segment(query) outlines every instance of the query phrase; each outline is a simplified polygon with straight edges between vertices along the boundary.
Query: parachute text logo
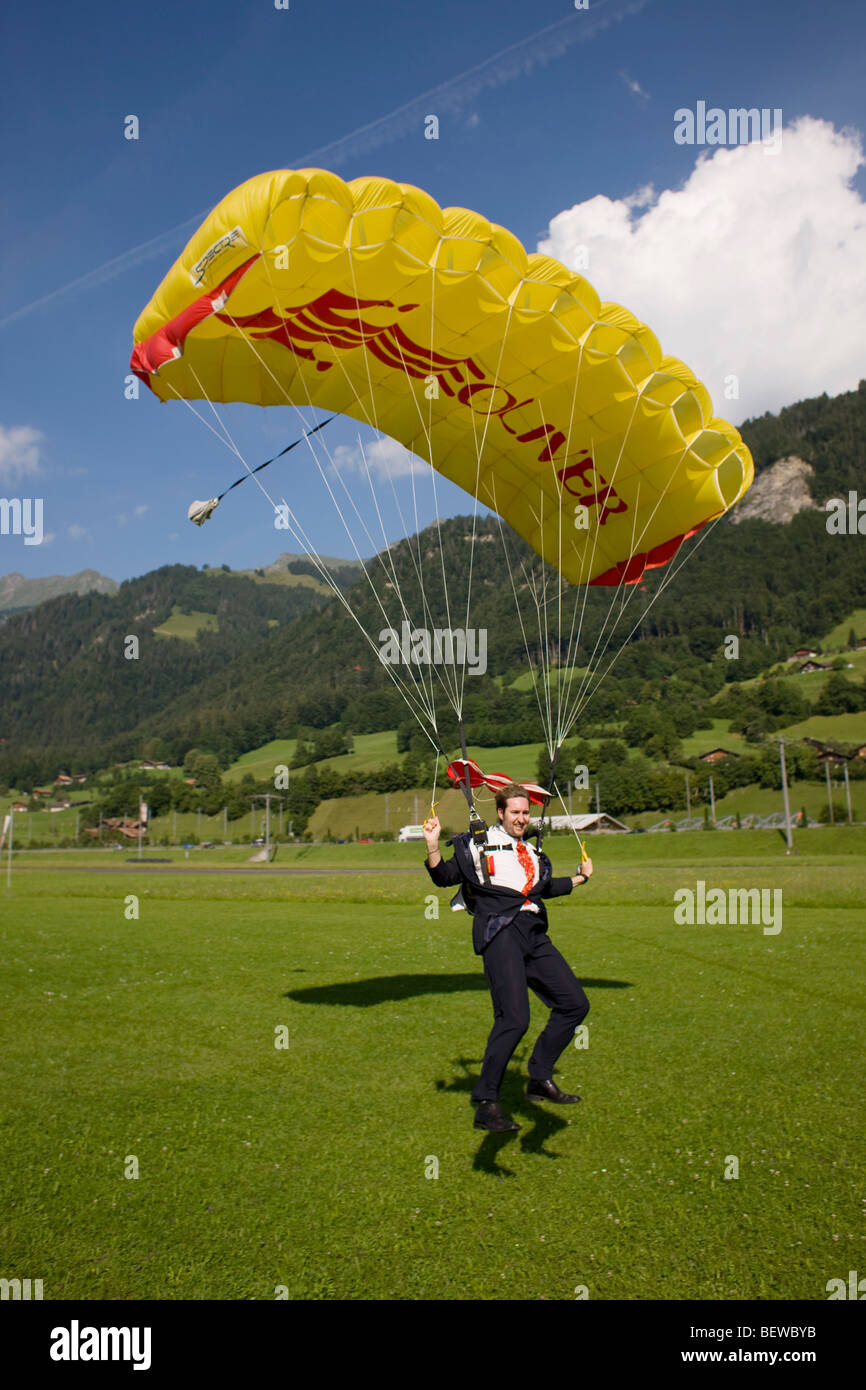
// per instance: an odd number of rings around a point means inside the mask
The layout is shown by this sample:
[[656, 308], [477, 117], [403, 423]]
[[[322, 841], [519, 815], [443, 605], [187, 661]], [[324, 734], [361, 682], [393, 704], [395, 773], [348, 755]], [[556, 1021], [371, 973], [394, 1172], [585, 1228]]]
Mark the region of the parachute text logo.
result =
[[[505, 417], [536, 405], [535, 397], [519, 399], [504, 386], [486, 378], [485, 372], [471, 357], [454, 358], [414, 342], [395, 321], [398, 314], [413, 312], [420, 306], [411, 303], [399, 306], [388, 300], [359, 300], [333, 288], [306, 304], [281, 315], [269, 307], [256, 314], [243, 316], [215, 315], [220, 321], [247, 332], [253, 339], [267, 339], [280, 343], [299, 357], [315, 363], [318, 371], [325, 372], [335, 365], [334, 360], [316, 356], [315, 345], [324, 343], [332, 350], [347, 351], [363, 347], [384, 365], [426, 382], [433, 376], [442, 392], [481, 416], [495, 418], [519, 444], [542, 444], [536, 456], [538, 464], [551, 463], [566, 443], [567, 431], [541, 420], [539, 426], [520, 432]], [[362, 317], [366, 312], [388, 310], [391, 322], [375, 323]], [[592, 465], [591, 460], [584, 459], [568, 468], [567, 473]], [[606, 512], [626, 510], [624, 502]]]
[[[596, 506], [600, 508], [598, 519], [600, 525], [604, 525], [609, 516], [628, 511], [627, 504], [618, 496], [614, 488], [606, 483], [606, 479], [596, 471], [594, 463], [590, 457], [586, 457], [557, 470], [557, 476], [569, 492], [578, 499], [579, 506], [587, 507]], [[582, 492], [583, 488], [592, 488], [593, 484], [587, 480], [590, 473], [596, 473], [599, 490]]]

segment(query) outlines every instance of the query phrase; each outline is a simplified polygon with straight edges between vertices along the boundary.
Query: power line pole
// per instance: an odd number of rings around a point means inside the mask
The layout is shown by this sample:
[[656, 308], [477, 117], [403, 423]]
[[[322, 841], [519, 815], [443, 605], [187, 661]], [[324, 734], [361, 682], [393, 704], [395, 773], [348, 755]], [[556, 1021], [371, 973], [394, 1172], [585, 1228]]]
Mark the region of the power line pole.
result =
[[779, 740], [780, 752], [780, 760], [784, 808], [788, 853], [790, 853], [793, 846], [788, 789], [784, 744], [784, 740], [780, 736]]
[[847, 760], [843, 766], [847, 806], [848, 822], [853, 823], [848, 767]]
[[825, 761], [825, 767], [828, 802], [829, 824], [834, 825], [834, 811], [832, 799], [831, 781], [830, 774], [830, 766], [829, 757]]
[[686, 805], [687, 816], [690, 820], [690, 787], [689, 772], [686, 770], [685, 777]]
[[709, 787], [711, 807], [711, 817], [714, 825], [716, 822], [716, 818], [714, 794], [714, 787], [712, 773], [709, 778]]
[[269, 858], [270, 846], [270, 804], [272, 800], [278, 801], [282, 809], [283, 799], [272, 793], [254, 795], [253, 801], [261, 799], [265, 801], [266, 805], [265, 818], [265, 845], [266, 857]]

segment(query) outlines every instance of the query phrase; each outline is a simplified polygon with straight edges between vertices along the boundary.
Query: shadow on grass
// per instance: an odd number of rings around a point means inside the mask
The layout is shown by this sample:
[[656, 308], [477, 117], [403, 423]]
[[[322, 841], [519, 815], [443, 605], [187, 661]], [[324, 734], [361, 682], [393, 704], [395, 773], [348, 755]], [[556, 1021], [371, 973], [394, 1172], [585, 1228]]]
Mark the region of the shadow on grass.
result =
[[[472, 1163], [473, 1169], [497, 1177], [514, 1177], [514, 1170], [505, 1167], [497, 1161], [504, 1144], [516, 1141], [522, 1153], [536, 1154], [552, 1159], [561, 1158], [560, 1152], [546, 1148], [547, 1142], [568, 1127], [568, 1122], [578, 1108], [574, 1105], [564, 1106], [552, 1112], [526, 1097], [527, 1077], [513, 1067], [506, 1073], [501, 1089], [500, 1102], [503, 1110], [517, 1119], [523, 1118], [531, 1123], [531, 1127], [516, 1131], [486, 1132]], [[438, 1091], [471, 1093], [481, 1066], [481, 1058], [454, 1058], [455, 1075], [451, 1081], [437, 1080], [435, 1086]], [[524, 1048], [514, 1056], [519, 1066], [526, 1060], [529, 1048]]]
[[[488, 986], [484, 973], [456, 974], [407, 974], [348, 981], [326, 985], [287, 990], [283, 996], [300, 1003], [364, 1007], [430, 994], [446, 994], [464, 991], [487, 992]], [[628, 981], [582, 978], [582, 985], [587, 990], [601, 988], [621, 989], [635, 987]]]

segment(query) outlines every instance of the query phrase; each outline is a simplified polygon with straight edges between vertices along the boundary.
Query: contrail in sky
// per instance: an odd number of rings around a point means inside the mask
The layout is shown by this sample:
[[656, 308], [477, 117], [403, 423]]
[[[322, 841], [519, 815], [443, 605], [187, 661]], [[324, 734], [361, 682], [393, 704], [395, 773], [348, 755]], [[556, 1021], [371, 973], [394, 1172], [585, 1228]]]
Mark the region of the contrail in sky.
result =
[[[327, 155], [331, 167], [390, 142], [409, 132], [436, 105], [441, 110], [455, 115], [480, 92], [498, 88], [561, 56], [574, 44], [585, 41], [624, 18], [639, 12], [648, 0], [601, 0], [589, 9], [573, 13], [503, 49], [482, 62], [418, 96], [411, 101], [333, 141], [295, 158], [290, 167], [304, 167]], [[212, 210], [209, 206], [168, 230], [110, 260], [61, 287], [0, 318], [0, 329], [67, 294], [101, 285], [152, 258], [171, 253], [179, 241], [194, 230]]]

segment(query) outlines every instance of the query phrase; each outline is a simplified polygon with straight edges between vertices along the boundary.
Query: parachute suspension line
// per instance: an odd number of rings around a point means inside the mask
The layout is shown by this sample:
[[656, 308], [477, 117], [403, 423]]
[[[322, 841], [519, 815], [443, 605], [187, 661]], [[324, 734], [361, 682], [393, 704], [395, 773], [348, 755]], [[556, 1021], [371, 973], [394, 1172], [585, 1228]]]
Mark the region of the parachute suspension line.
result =
[[[294, 514], [285, 503], [292, 535], [318, 570], [322, 579], [331, 589], [359, 628], [365, 639], [378, 657], [378, 649], [352, 610], [343, 593], [310, 544]], [[227, 437], [223, 438], [185, 398], [180, 396], [172, 385], [176, 396], [184, 402], [209, 430], [248, 467], [243, 455], [193, 370], [198, 385]], [[390, 668], [386, 668], [394, 683], [401, 692], [406, 703], [437, 755], [437, 760], [441, 750], [437, 741], [432, 738], [425, 724], [412, 703], [414, 692], [405, 686]], [[430, 712], [419, 699], [419, 705], [436, 733], [435, 711], [432, 717]], [[275, 512], [278, 506], [257, 478], [257, 484]], [[304, 438], [309, 438], [310, 430]], [[250, 475], [257, 470], [249, 470]]]
[[[615, 606], [618, 595], [626, 570], [624, 569], [608, 606], [608, 610], [587, 663], [585, 672], [579, 687], [577, 700], [588, 676], [592, 670], [600, 642], [606, 630]], [[639, 395], [635, 400], [619, 451], [610, 481], [606, 486], [611, 489], [614, 485], [625, 450], [629, 435], [636, 417]], [[596, 524], [588, 572], [591, 573], [601, 528], [599, 520]], [[577, 718], [576, 711], [572, 718], [567, 720], [559, 731], [560, 742], [564, 741], [568, 731]], [[578, 643], [581, 635], [585, 610], [585, 600], [581, 615], [581, 623], [578, 632]], [[602, 503], [602, 511], [608, 494], [605, 493]], [[609, 641], [613, 636], [615, 626], [611, 631]], [[588, 580], [584, 586], [588, 591]], [[591, 440], [591, 449], [595, 445]], [[590, 455], [595, 460], [594, 452]], [[571, 699], [571, 690], [568, 695]]]
[[[374, 642], [352, 609], [343, 592], [335, 582], [284, 498], [283, 504], [291, 533], [319, 572], [320, 576], [349, 613], [378, 659], [380, 654]], [[396, 675], [390, 665], [386, 665], [386, 670], [416, 720], [435, 749], [439, 746], [431, 736], [417, 710], [422, 711], [434, 732], [438, 735], [435, 708], [422, 685], [424, 699], [418, 694], [417, 681], [412, 686]], [[310, 440], [311, 429], [304, 435], [319, 472], [336, 508], [356, 555], [386, 623], [388, 618], [365, 564]], [[285, 397], [288, 405], [296, 409], [284, 386], [270, 369], [250, 339], [245, 338], [254, 354]], [[277, 511], [277, 505], [256, 478], [256, 480], [273, 509]], [[303, 376], [299, 371], [298, 378], [303, 383], [311, 409], [312, 403]], [[332, 467], [333, 460], [325, 442], [321, 441]], [[232, 315], [228, 314], [234, 326], [238, 327]], [[240, 458], [240, 451], [234, 446]]]
[[[493, 509], [498, 523], [503, 552], [505, 556], [517, 614], [524, 646], [531, 669], [530, 648], [525, 626], [510, 556], [503, 527], [503, 523], [495, 494], [495, 480], [491, 479], [491, 484], [493, 491]], [[538, 689], [537, 682], [533, 679], [532, 686], [538, 706], [541, 724], [544, 729], [544, 714]]]
[[[575, 698], [574, 720], [578, 717], [580, 710], [588, 701], [583, 694], [595, 674], [595, 670], [606, 654], [615, 634], [617, 626], [625, 610], [632, 601], [637, 590], [637, 581], [626, 586], [625, 568], [619, 579], [593, 652], [594, 657], [609, 622], [612, 610], [620, 595], [620, 590], [628, 590], [622, 601], [619, 614], [605, 641], [595, 666], [590, 662]], [[643, 528], [635, 541], [633, 529], [632, 550], [640, 545], [659, 508], [664, 501], [687, 451], [687, 445], [676, 467], [671, 471]], [[630, 633], [618, 648], [616, 656], [623, 650], [650, 608], [652, 600], [641, 615]], [[634, 402], [636, 411], [640, 397]], [[624, 450], [628, 430], [622, 444]], [[597, 681], [592, 692], [598, 689]]]
[[[359, 620], [352, 607], [315, 550], [311, 545], [300, 523], [288, 505], [284, 503], [291, 533], [318, 571], [321, 577], [341, 603], [358, 628], [378, 659], [379, 653], [375, 643]], [[436, 728], [435, 719], [416, 691], [394, 672], [390, 665], [385, 665], [386, 672], [400, 691], [410, 711], [416, 719], [434, 749], [438, 747], [436, 741], [432, 738], [424, 721], [419, 713], [419, 709], [435, 732]]]
[[573, 819], [566, 806], [558, 785], [555, 781], [552, 781], [552, 787], [562, 806], [564, 815], [567, 817], [569, 826], [577, 841], [581, 850], [581, 862], [585, 862], [588, 857], [584, 843], [581, 839], [576, 828], [573, 824]]
[[440, 751], [437, 746], [436, 753], [436, 759], [434, 769], [433, 784], [431, 794], [431, 816], [435, 814], [435, 807], [437, 803], [435, 799], [438, 779], [438, 770], [440, 758]]
[[[257, 470], [251, 468], [216, 410], [214, 405], [203, 391], [203, 398], [207, 400], [223, 430], [222, 434], [210, 424], [188, 399], [181, 395], [166, 377], [166, 384], [208, 430], [209, 429], [228, 450], [233, 453], [248, 471], [245, 476], [254, 476]], [[255, 480], [260, 489], [272, 506], [274, 505], [267, 491], [257, 477]]]
[[[356, 389], [344, 369], [344, 376], [348, 383], [352, 388], [354, 394], [364, 414], [381, 437], [382, 433], [377, 416], [375, 397], [373, 389], [369, 363], [365, 354], [363, 360], [367, 378], [369, 393], [370, 405], [372, 412], [372, 421], [367, 410]], [[394, 565], [393, 558], [387, 545], [387, 538], [385, 535], [383, 525], [383, 538], [385, 541], [385, 551], [391, 561], [392, 575], [392, 583], [394, 583], [403, 612], [408, 621], [408, 615], [403, 597], [399, 586], [399, 582]], [[360, 302], [354, 264], [350, 256], [349, 258], [349, 267], [351, 272], [353, 288], [355, 299], [359, 306], [358, 313], [358, 317], [359, 329], [363, 328], [360, 313]], [[438, 678], [445, 689], [452, 704], [456, 704], [447, 688], [447, 683], [443, 680], [441, 673], [437, 671]], [[431, 688], [431, 700], [432, 702], [433, 679], [432, 670], [430, 676]], [[367, 473], [371, 488], [375, 496], [371, 478], [368, 469]], [[404, 364], [404, 372], [409, 382], [409, 376]], [[436, 504], [437, 518], [438, 522], [438, 500]], [[441, 532], [440, 534], [440, 552], [441, 550]], [[435, 495], [435, 481], [434, 483], [434, 497]], [[435, 712], [434, 714], [434, 728], [435, 726]], [[443, 565], [443, 578], [444, 576], [444, 563]], [[447, 601], [447, 588], [446, 590], [446, 603]], [[414, 399], [414, 391], [411, 393]], [[379, 511], [377, 503], [377, 513]], [[365, 467], [366, 465], [366, 455], [365, 458]], [[309, 391], [307, 393], [309, 400]], [[456, 683], [455, 685], [455, 694], [456, 692]], [[340, 360], [338, 355], [337, 361]]]
[[[612, 642], [624, 610], [632, 600], [636, 591], [634, 585], [626, 582], [627, 568], [624, 566], [614, 590], [583, 677], [573, 701], [566, 727], [571, 729], [586, 701], [584, 693]], [[639, 536], [635, 539], [633, 524], [630, 554], [639, 546], [667, 494], [676, 475], [679, 464], [671, 472]], [[614, 484], [642, 398], [643, 390], [638, 390], [627, 427], [623, 436], [609, 487]], [[619, 610], [609, 631], [608, 627], [618, 602]], [[618, 650], [622, 650], [630, 638], [630, 633]], [[635, 505], [634, 514], [636, 522], [638, 510]], [[687, 445], [680, 460], [686, 455]], [[633, 631], [641, 624], [639, 620]], [[598, 689], [598, 681], [594, 688]]]
[[631, 637], [644, 619], [652, 606], [676, 576], [679, 571], [705, 541], [725, 515], [727, 511], [722, 511], [714, 517], [687, 554], [682, 557], [675, 568], [668, 564], [658, 588], [621, 647], [617, 650], [608, 666], [591, 689], [583, 702], [584, 706], [591, 699], [601, 682], [607, 675], [621, 654]]
[[[474, 556], [476, 541], [482, 457], [492, 414], [492, 406], [499, 379], [508, 332], [510, 328], [514, 305], [514, 292], [509, 299], [504, 330], [501, 336], [500, 348], [489, 396], [489, 402], [479, 446], [474, 413], [472, 411], [473, 433], [473, 441], [476, 453], [476, 477], [473, 495], [474, 500], [466, 606], [466, 621], [465, 626], [468, 631], [469, 624], [471, 593], [474, 568]], [[464, 664], [461, 680], [461, 706], [466, 676], [466, 668]]]
[[[337, 510], [338, 514], [369, 584], [386, 624], [390, 624], [385, 609], [368, 573], [367, 566], [360, 553], [351, 530], [348, 525], [331, 487], [325, 475], [320, 462], [310, 441], [309, 436], [315, 431], [309, 430], [305, 436], [320, 475]], [[418, 700], [419, 706], [424, 712], [434, 732], [438, 734], [435, 707], [432, 697], [432, 689], [428, 693], [422, 682], [416, 681], [413, 669], [410, 662], [409, 669], [415, 689], [415, 696]], [[302, 544], [306, 554], [316, 564], [323, 579], [340, 598], [347, 611], [351, 612], [351, 608], [338, 586], [334, 584], [327, 570], [306, 536], [301, 542], [298, 531], [293, 528], [292, 533], [295, 537]], [[242, 335], [261, 365], [284, 396], [288, 405], [293, 408], [297, 408], [292, 401], [283, 383], [277, 378], [256, 348], [252, 340]], [[372, 545], [374, 544], [364, 523], [357, 511], [357, 507], [347, 489], [340, 473], [335, 467], [334, 462], [326, 443], [321, 441], [330, 463], [346, 492]], [[411, 704], [407, 696], [408, 686], [397, 679], [392, 671], [388, 668], [389, 673], [397, 686], [401, 691], [415, 718], [419, 718], [417, 711]], [[364, 634], [372, 648], [379, 654], [372, 640], [353, 612], [352, 615], [353, 619]], [[307, 385], [302, 373], [299, 371], [297, 375], [304, 388], [310, 408], [314, 409]], [[420, 683], [424, 692], [424, 700], [417, 695], [417, 688]], [[264, 489], [262, 490], [276, 512], [276, 505]], [[284, 498], [283, 503], [286, 509], [287, 517], [290, 513], [294, 516]], [[230, 312], [226, 317], [230, 319], [234, 326], [239, 327]], [[363, 404], [355, 391], [356, 398], [366, 414]], [[379, 554], [380, 563], [388, 574], [387, 569]], [[346, 376], [347, 380], [351, 386], [351, 380]], [[300, 523], [296, 523], [301, 530]], [[386, 547], [386, 554], [390, 554]]]
[[[429, 398], [428, 421], [426, 440], [429, 462], [439, 554], [440, 569], [448, 630], [452, 631], [451, 606], [447, 573], [445, 566], [437, 482], [437, 471], [433, 462], [433, 451], [432, 430], [433, 413], [432, 394]], [[433, 367], [433, 345], [434, 337], [436, 275], [441, 237], [437, 245], [435, 261], [430, 265], [431, 287], [430, 337], [430, 366]], [[462, 700], [458, 692], [457, 706], [458, 718], [462, 718]], [[423, 418], [419, 406], [419, 417], [423, 423]], [[457, 688], [455, 671], [455, 689]], [[406, 368], [404, 360], [404, 372]]]

